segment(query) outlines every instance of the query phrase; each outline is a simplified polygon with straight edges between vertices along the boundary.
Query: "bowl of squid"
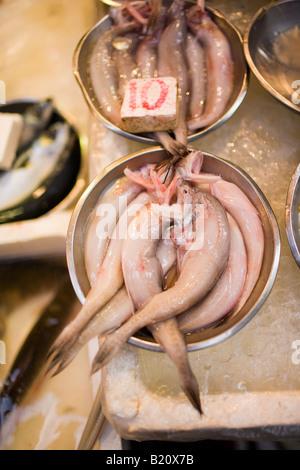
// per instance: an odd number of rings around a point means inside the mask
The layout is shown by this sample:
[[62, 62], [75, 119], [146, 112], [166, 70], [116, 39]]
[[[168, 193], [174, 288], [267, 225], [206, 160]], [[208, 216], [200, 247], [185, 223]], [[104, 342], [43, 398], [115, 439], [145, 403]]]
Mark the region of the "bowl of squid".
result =
[[[270, 294], [277, 274], [280, 252], [280, 237], [276, 218], [266, 198], [254, 181], [242, 169], [223, 159], [207, 153], [196, 151], [196, 155], [202, 158], [201, 172], [205, 175], [218, 175], [216, 183], [203, 186], [203, 192], [215, 201], [220, 197], [213, 195], [212, 187], [218, 188], [220, 181], [230, 185], [238, 197], [237, 208], [244, 206], [241, 200], [245, 199], [245, 208], [250, 206], [259, 227], [253, 228], [253, 233], [241, 235], [242, 225], [239, 232], [244, 252], [245, 273], [236, 273], [236, 281], [231, 277], [232, 283], [241, 284], [240, 292], [235, 294], [237, 299], [242, 297], [246, 277], [251, 275], [250, 263], [259, 263], [259, 256], [261, 264], [255, 268], [257, 277], [252, 284], [251, 290], [237, 309], [239, 302], [226, 306], [227, 310], [217, 311], [225, 301], [226, 293], [218, 294], [216, 290], [229, 265], [233, 265], [233, 261], [229, 261], [230, 249], [226, 255], [226, 261], [218, 280], [214, 279], [205, 296], [194, 305], [195, 299], [189, 304], [174, 310], [181, 331], [184, 335], [189, 351], [207, 348], [227, 339], [240, 330], [260, 309]], [[140, 174], [141, 169], [148, 166], [156, 168], [169, 157], [167, 152], [159, 147], [151, 147], [141, 152], [135, 153], [120, 159], [107, 167], [94, 179], [80, 199], [72, 215], [67, 236], [67, 259], [70, 276], [75, 292], [84, 307], [88, 295], [97, 284], [97, 277], [101, 271], [102, 281], [98, 285], [101, 298], [104, 283], [110, 287], [115, 280], [116, 276], [109, 277], [104, 261], [100, 261], [95, 269], [95, 264], [97, 248], [95, 242], [100, 219], [96, 217], [102, 202], [110, 202], [110, 192], [116, 187], [118, 193], [120, 180], [125, 175]], [[119, 290], [106, 305], [110, 319], [114, 318], [114, 302], [117, 302], [117, 295], [123, 295], [123, 303], [128, 302], [128, 312], [105, 329], [98, 329], [97, 323], [90, 322], [90, 337], [99, 333], [108, 334], [125, 325], [143, 309], [135, 308], [131, 301], [124, 269], [115, 291]], [[152, 331], [143, 322], [140, 329], [127, 338], [129, 343], [142, 348], [154, 351], [162, 351], [161, 345], [157, 342]], [[163, 284], [164, 295], [168, 292], [173, 293], [184, 270], [184, 265], [178, 270], [178, 255], [170, 270], [172, 279]], [[257, 228], [263, 241], [256, 242], [263, 246], [247, 246], [245, 236], [250, 244], [256, 239]], [[203, 300], [208, 304], [208, 312], [197, 313], [197, 309]], [[131, 282], [138, 282], [134, 277], [134, 265], [129, 259], [129, 270], [131, 270]], [[195, 263], [194, 279], [201, 274], [201, 267]], [[182, 287], [186, 289], [185, 298], [189, 296], [189, 279]], [[108, 243], [106, 249], [108, 259], [113, 251]], [[232, 208], [226, 208], [226, 220], [233, 219], [228, 211]], [[155, 298], [159, 299], [160, 291], [148, 302], [149, 306]], [[138, 245], [134, 245], [134, 257], [138, 256]], [[163, 302], [158, 302], [158, 310], [165, 308]], [[167, 303], [171, 304], [176, 297], [171, 295]], [[214, 313], [209, 313], [214, 302], [216, 305]], [[168, 273], [163, 272], [164, 280], [168, 279]], [[219, 205], [224, 211], [224, 206], [220, 198]], [[185, 273], [189, 275], [193, 274], [189, 268]], [[163, 263], [156, 250], [155, 256]], [[246, 228], [247, 223], [237, 221]], [[195, 250], [190, 258], [197, 256]], [[101, 309], [97, 314], [100, 318], [102, 314]], [[127, 250], [122, 244], [123, 253]], [[122, 257], [121, 270], [124, 268]], [[228, 294], [228, 285], [225, 289]]]
[[[242, 38], [238, 30], [219, 11], [206, 7], [205, 12], [211, 22], [222, 36], [231, 56], [230, 64], [231, 70], [230, 86], [227, 82], [228, 78], [223, 73], [222, 68], [228, 70], [227, 64], [219, 65], [219, 71], [212, 57], [209, 68], [218, 73], [207, 73], [207, 64], [202, 49], [202, 59], [201, 70], [199, 70], [199, 61], [195, 57], [196, 52], [192, 41], [196, 36], [189, 30], [188, 35], [190, 51], [187, 58], [191, 59], [190, 64], [186, 66], [191, 77], [195, 74], [197, 78], [191, 80], [186, 92], [188, 96], [188, 103], [186, 111], [186, 125], [190, 120], [192, 129], [187, 129], [187, 141], [191, 142], [222, 125], [234, 114], [242, 102], [246, 94], [248, 85], [249, 71], [244, 55]], [[124, 61], [125, 51], [123, 42], [110, 39], [109, 35], [115, 26], [113, 16], [108, 14], [86, 33], [79, 43], [75, 51], [73, 59], [73, 71], [85, 99], [93, 115], [107, 128], [120, 135], [145, 144], [148, 146], [161, 144], [167, 149], [167, 139], [152, 132], [137, 133], [127, 132], [119, 118], [119, 109], [117, 119], [112, 119], [111, 108], [107, 111], [110, 106], [105, 99], [101, 101], [101, 94], [104, 89], [113, 89], [118, 108], [121, 104], [124, 96], [116, 93], [116, 86], [122, 89], [125, 84], [117, 85], [99, 83], [99, 76], [105, 72], [104, 67], [110, 67], [107, 75], [112, 74], [114, 63], [112, 58], [115, 51], [122, 56], [120, 60]], [[109, 37], [109, 48], [108, 59], [103, 60], [97, 59], [98, 49]], [[143, 72], [137, 72], [137, 78], [144, 77], [157, 76], [157, 72], [150, 69]], [[123, 80], [128, 78], [128, 74], [118, 71], [118, 75]], [[191, 2], [185, 2], [185, 11], [195, 4]], [[166, 133], [178, 139], [175, 130]], [[164, 6], [169, 6], [171, 1], [163, 1]], [[198, 127], [197, 120], [199, 116], [203, 118]], [[219, 95], [219, 105], [213, 102]], [[142, 34], [139, 44], [143, 47], [142, 40], [144, 36]], [[187, 50], [187, 43], [184, 43], [184, 50]], [[175, 56], [172, 50], [168, 56]], [[216, 109], [212, 118], [212, 109]], [[146, 52], [139, 56], [146, 57]], [[169, 75], [175, 76], [173, 70]], [[202, 92], [198, 93], [202, 86]], [[140, 68], [144, 67], [143, 63]]]

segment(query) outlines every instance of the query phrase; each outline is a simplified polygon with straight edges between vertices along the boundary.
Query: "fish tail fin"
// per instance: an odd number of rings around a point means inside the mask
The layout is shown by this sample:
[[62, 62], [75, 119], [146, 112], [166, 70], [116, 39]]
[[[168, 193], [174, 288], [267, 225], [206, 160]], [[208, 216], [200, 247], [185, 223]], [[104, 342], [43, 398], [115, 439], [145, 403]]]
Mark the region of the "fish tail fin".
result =
[[59, 351], [63, 351], [67, 346], [68, 348], [71, 342], [72, 344], [75, 340], [73, 335], [72, 337], [69, 333], [69, 328], [71, 328], [67, 325], [62, 331], [57, 338], [50, 349], [47, 356], [48, 360], [51, 356]]
[[117, 353], [121, 347], [122, 343], [118, 342], [115, 337], [116, 333], [113, 333], [105, 339], [104, 338], [102, 343], [99, 347], [99, 350], [94, 359], [92, 365], [92, 375], [99, 370], [109, 362]]
[[56, 376], [64, 370], [72, 361], [73, 357], [71, 358], [68, 357], [67, 359], [62, 359], [60, 362], [58, 361], [54, 364], [51, 363], [48, 369], [47, 368], [47, 373], [51, 372], [57, 364], [59, 364], [55, 371], [52, 373], [51, 377], [55, 377]]
[[173, 137], [167, 132], [162, 132], [158, 131], [153, 134], [154, 139], [162, 145], [169, 154], [174, 156], [181, 157], [187, 153], [187, 146]]
[[[46, 375], [52, 371], [59, 363], [59, 367], [56, 370], [52, 375], [53, 376], [57, 375], [70, 364], [75, 356], [72, 351], [72, 345], [69, 346], [71, 347], [65, 347], [62, 349], [58, 351], [56, 351], [56, 353], [50, 362], [49, 365], [46, 370], [45, 375]], [[51, 356], [49, 353], [48, 358], [48, 360]]]
[[184, 374], [184, 377], [181, 376], [179, 377], [180, 381], [180, 385], [185, 394], [195, 409], [199, 412], [201, 416], [204, 414], [203, 411], [200, 398], [200, 395], [198, 383], [192, 371], [190, 374]]

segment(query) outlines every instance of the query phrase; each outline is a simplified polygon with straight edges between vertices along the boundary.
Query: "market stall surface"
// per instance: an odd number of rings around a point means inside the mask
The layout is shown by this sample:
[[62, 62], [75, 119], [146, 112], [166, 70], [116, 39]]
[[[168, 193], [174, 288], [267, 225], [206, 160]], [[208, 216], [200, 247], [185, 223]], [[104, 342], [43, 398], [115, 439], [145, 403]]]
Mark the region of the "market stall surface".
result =
[[[266, 303], [253, 320], [241, 331], [225, 342], [206, 350], [190, 353], [191, 364], [198, 378], [206, 416], [201, 422], [187, 403], [177, 383], [176, 370], [164, 354], [145, 351], [127, 345], [106, 369], [104, 387], [107, 415], [117, 432], [108, 425], [102, 448], [121, 448], [118, 431], [127, 440], [142, 439], [145, 443], [151, 440], [194, 440], [212, 438], [215, 445], [219, 439], [238, 443], [240, 439], [253, 441], [284, 441], [297, 447], [296, 441], [300, 435], [300, 384], [299, 380], [300, 300], [299, 286], [300, 272], [292, 256], [285, 234], [285, 204], [290, 179], [299, 161], [299, 114], [285, 107], [271, 96], [251, 73], [249, 90], [241, 106], [231, 119], [212, 133], [194, 142], [192, 146], [226, 159], [241, 166], [261, 188], [270, 203], [279, 223], [282, 247], [279, 270], [274, 287]], [[7, 98], [17, 98], [28, 95], [40, 97], [54, 96], [62, 111], [72, 115], [86, 140], [89, 135], [89, 181], [108, 163], [143, 147], [139, 144], [114, 134], [90, 116], [72, 73], [72, 55], [79, 39], [94, 22], [96, 13], [94, 2], [79, 2], [79, 9], [73, 9], [71, 0], [43, 2], [43, 8], [34, 0], [21, 6], [17, 0], [1, 2], [0, 52], [4, 58], [0, 66], [0, 79], [6, 83]], [[88, 351], [83, 351], [83, 355], [60, 375], [46, 382], [24, 403], [22, 423], [6, 440], [5, 447], [18, 449], [51, 448], [75, 448], [91, 406], [93, 395], [92, 384], [90, 380]], [[7, 319], [6, 336], [2, 337], [6, 345], [6, 365], [0, 364], [0, 377], [3, 381], [9, 366], [26, 333], [49, 300], [51, 288], [36, 292], [34, 288], [28, 304], [22, 297], [22, 287], [12, 273], [22, 272], [32, 286], [37, 272], [26, 270], [22, 262], [6, 278], [7, 266], [1, 266], [1, 292], [17, 291], [18, 302], [12, 306], [6, 295], [1, 295], [1, 311]], [[243, 32], [257, 9], [264, 4], [260, 1], [249, 2], [221, 1], [207, 1], [208, 5], [218, 9]], [[120, 417], [130, 421], [130, 429], [120, 427]], [[6, 31], [16, 31], [13, 40]], [[34, 417], [32, 405], [40, 413]], [[29, 24], [35, 24], [34, 33]], [[142, 448], [143, 442], [135, 447]], [[46, 57], [47, 61], [37, 60]]]

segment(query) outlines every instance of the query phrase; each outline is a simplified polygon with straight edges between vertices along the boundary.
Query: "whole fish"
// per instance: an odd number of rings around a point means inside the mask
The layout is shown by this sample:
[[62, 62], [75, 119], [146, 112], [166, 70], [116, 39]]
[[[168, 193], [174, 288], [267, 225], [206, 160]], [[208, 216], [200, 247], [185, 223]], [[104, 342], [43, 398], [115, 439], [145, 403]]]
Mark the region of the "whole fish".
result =
[[185, 333], [198, 330], [214, 323], [223, 318], [234, 308], [241, 296], [244, 288], [247, 271], [247, 255], [243, 237], [239, 228], [233, 217], [228, 214], [230, 230], [230, 251], [227, 265], [219, 280], [204, 299], [200, 303], [178, 316], [178, 322], [180, 330]]
[[32, 146], [19, 157], [15, 163], [12, 169], [0, 174], [0, 212], [9, 209], [21, 203], [35, 191], [51, 174], [54, 170], [59, 159], [68, 145], [71, 129], [69, 124], [57, 122], [49, 127], [32, 145]]
[[189, 86], [188, 81], [188, 68], [185, 54], [187, 33], [186, 24], [186, 20], [184, 10], [184, 2], [181, 0], [173, 0], [168, 12], [168, 24], [164, 30], [158, 46], [158, 75], [164, 77], [172, 76], [177, 79], [178, 95], [178, 121], [177, 126], [174, 130], [175, 137], [177, 141], [186, 146], [187, 144], [187, 126], [186, 121], [188, 97]]
[[[164, 224], [166, 223], [168, 229], [170, 222], [169, 217], [165, 220], [161, 217], [155, 217], [152, 211], [154, 204], [149, 204], [138, 213], [129, 226], [128, 234], [128, 238], [124, 241], [122, 253], [122, 265], [125, 285], [135, 310], [139, 310], [156, 294], [162, 292], [163, 288], [163, 275], [161, 263], [157, 256], [157, 248], [161, 232], [164, 240]], [[202, 413], [199, 395], [199, 390], [197, 381], [190, 366], [187, 353], [185, 340], [179, 329], [176, 318], [169, 319], [149, 326], [148, 327], [154, 337], [176, 366], [179, 374], [180, 385], [195, 408]], [[139, 227], [139, 237], [136, 236], [136, 228]], [[171, 258], [174, 262], [174, 259], [171, 252]]]
[[109, 242], [105, 256], [99, 270], [94, 284], [89, 292], [81, 309], [76, 317], [62, 332], [56, 341], [52, 351], [59, 350], [53, 360], [53, 366], [57, 362], [64, 353], [77, 339], [88, 323], [105, 304], [110, 301], [113, 296], [116, 295], [123, 284], [123, 277], [121, 259], [123, 241], [126, 236], [127, 225], [136, 212], [145, 204], [151, 200], [151, 195], [146, 192], [142, 192], [131, 202], [121, 215]]
[[50, 122], [53, 115], [54, 109], [53, 103], [52, 99], [47, 99], [28, 106], [22, 116], [23, 118], [23, 128], [22, 132], [18, 146], [17, 153], [20, 154], [30, 146], [48, 126]]
[[204, 47], [206, 57], [207, 77], [207, 89], [204, 112], [200, 116], [192, 118], [188, 122], [189, 133], [208, 126], [217, 120], [222, 114], [225, 109], [232, 92], [233, 82], [233, 66], [230, 45], [226, 37], [209, 15], [197, 6], [192, 6], [187, 13], [188, 25], [195, 36], [200, 40]]
[[37, 321], [20, 348], [7, 376], [3, 385], [0, 396], [0, 430], [3, 425], [9, 413], [15, 406], [19, 405], [24, 398], [29, 392], [35, 382], [40, 376], [45, 366], [48, 353], [51, 346], [65, 325], [74, 317], [79, 305], [67, 273], [61, 283], [53, 299]]
[[187, 41], [186, 54], [188, 66], [189, 85], [190, 91], [187, 119], [194, 119], [200, 117], [204, 110], [206, 94], [206, 86], [207, 82], [206, 73], [206, 62], [204, 48], [195, 36], [189, 32], [187, 36]]
[[100, 105], [104, 116], [118, 127], [122, 127], [121, 112], [121, 107], [122, 103], [119, 95], [118, 76], [116, 65], [112, 59], [113, 57], [113, 42], [115, 38], [134, 31], [138, 28], [137, 22], [131, 22], [124, 25], [120, 25], [114, 26], [103, 34], [96, 44], [90, 60], [90, 75], [96, 97]]
[[223, 271], [228, 259], [230, 242], [229, 227], [227, 215], [223, 207], [214, 197], [199, 190], [192, 189], [187, 185], [182, 187], [182, 191], [192, 191], [195, 205], [203, 204], [205, 217], [203, 242], [199, 249], [188, 250], [183, 259], [180, 274], [174, 286], [156, 295], [122, 326], [108, 337], [101, 346], [94, 360], [92, 370], [96, 371], [108, 362], [119, 350], [124, 343], [138, 330], [145, 327], [170, 318], [183, 312], [197, 303], [205, 296], [218, 279]]
[[238, 310], [244, 305], [254, 288], [258, 280], [263, 262], [264, 250], [264, 233], [261, 221], [258, 212], [252, 203], [242, 190], [236, 184], [223, 180], [215, 183], [211, 184], [211, 192], [220, 202], [236, 221], [243, 235], [247, 252], [248, 261], [247, 266], [247, 275], [243, 292], [235, 309]]

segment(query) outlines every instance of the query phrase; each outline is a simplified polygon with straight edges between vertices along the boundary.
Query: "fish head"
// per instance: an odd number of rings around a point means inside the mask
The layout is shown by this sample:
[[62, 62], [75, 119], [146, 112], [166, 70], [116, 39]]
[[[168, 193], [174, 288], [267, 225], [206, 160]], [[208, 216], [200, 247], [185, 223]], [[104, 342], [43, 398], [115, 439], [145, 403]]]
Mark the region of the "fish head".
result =
[[48, 122], [53, 112], [53, 102], [51, 98], [47, 99], [32, 105], [28, 107], [24, 115], [24, 120], [25, 124], [33, 125], [37, 125], [42, 122]]
[[177, 201], [182, 204], [192, 204], [194, 199], [194, 191], [192, 187], [183, 179], [182, 178], [179, 182], [177, 189]]

